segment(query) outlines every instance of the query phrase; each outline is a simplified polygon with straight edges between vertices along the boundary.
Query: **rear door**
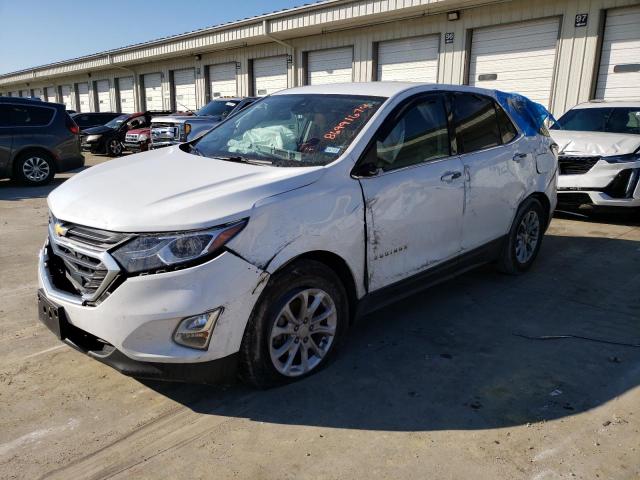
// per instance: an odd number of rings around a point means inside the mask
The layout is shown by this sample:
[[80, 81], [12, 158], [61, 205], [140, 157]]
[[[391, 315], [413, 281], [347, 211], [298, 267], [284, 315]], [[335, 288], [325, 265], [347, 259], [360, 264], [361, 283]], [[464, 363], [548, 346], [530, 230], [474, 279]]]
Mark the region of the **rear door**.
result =
[[389, 116], [357, 168], [359, 175], [366, 203], [367, 247], [369, 286], [372, 291], [413, 276], [456, 256], [461, 248], [464, 185], [461, 160], [452, 154], [444, 97], [441, 93], [416, 96]]
[[535, 160], [529, 143], [526, 138], [519, 136], [515, 128], [502, 109], [498, 107], [491, 98], [471, 93], [456, 93], [452, 96], [453, 126], [456, 137], [457, 149], [463, 164], [466, 187], [462, 233], [462, 249], [466, 251], [482, 246], [505, 235], [509, 229], [516, 210], [535, 176]]

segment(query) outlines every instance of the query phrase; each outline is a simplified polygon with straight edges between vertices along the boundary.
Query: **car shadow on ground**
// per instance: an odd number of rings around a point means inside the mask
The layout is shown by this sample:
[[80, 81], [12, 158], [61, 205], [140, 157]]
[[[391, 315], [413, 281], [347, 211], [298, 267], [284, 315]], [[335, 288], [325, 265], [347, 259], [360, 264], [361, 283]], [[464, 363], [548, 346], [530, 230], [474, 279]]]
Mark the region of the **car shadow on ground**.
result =
[[353, 329], [339, 359], [318, 374], [299, 382], [267, 391], [254, 391], [240, 384], [225, 388], [144, 381], [148, 386], [199, 413], [240, 417], [262, 422], [370, 430], [409, 431], [498, 428], [566, 417], [592, 409], [639, 385], [640, 348], [577, 339], [537, 340], [522, 338], [516, 334], [535, 336], [570, 334], [640, 344], [640, 242], [605, 238], [582, 238], [547, 235], [539, 261], [528, 274], [517, 277], [503, 276], [488, 265], [365, 317]]

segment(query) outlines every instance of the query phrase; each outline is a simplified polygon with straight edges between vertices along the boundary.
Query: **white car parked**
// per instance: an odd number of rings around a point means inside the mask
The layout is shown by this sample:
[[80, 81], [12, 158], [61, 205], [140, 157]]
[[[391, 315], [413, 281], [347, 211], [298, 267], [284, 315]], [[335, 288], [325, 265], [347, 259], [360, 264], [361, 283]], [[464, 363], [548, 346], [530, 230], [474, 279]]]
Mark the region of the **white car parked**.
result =
[[558, 182], [559, 202], [564, 205], [580, 208], [607, 207], [640, 207], [640, 102], [591, 102], [576, 106], [564, 114], [551, 129], [552, 136], [559, 146], [559, 177]]
[[211, 382], [235, 374], [237, 366], [243, 378], [257, 386], [269, 386], [305, 376], [330, 361], [356, 317], [475, 266], [496, 261], [502, 270], [514, 274], [527, 270], [535, 259], [556, 202], [556, 160], [551, 138], [535, 132], [527, 135], [496, 101], [496, 92], [469, 87], [402, 83], [364, 83], [294, 88], [262, 99], [196, 141], [104, 163], [76, 175], [52, 192], [48, 200], [51, 216], [48, 239], [39, 258], [39, 303], [41, 320], [67, 343], [131, 376]]

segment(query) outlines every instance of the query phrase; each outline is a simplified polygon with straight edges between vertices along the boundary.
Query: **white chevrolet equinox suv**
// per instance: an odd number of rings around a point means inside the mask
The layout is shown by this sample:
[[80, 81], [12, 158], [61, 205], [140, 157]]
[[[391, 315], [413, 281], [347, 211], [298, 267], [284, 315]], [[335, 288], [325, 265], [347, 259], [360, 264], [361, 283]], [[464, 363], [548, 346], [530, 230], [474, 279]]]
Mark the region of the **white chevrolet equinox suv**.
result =
[[267, 96], [193, 142], [110, 161], [76, 175], [49, 194], [50, 230], [39, 260], [39, 318], [63, 341], [126, 374], [138, 377], [217, 383], [239, 374], [244, 380], [260, 388], [275, 385], [313, 373], [333, 359], [355, 318], [480, 264], [495, 262], [501, 270], [515, 275], [528, 269], [535, 259], [556, 203], [556, 156], [553, 141], [518, 102], [499, 92], [468, 87], [403, 83], [357, 83], [295, 88]]

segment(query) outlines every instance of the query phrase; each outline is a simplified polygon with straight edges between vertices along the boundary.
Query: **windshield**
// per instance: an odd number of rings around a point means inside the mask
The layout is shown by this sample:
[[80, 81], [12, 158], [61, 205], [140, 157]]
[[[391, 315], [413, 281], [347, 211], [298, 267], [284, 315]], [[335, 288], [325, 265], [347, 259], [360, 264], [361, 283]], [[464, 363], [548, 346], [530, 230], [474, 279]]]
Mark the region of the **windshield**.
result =
[[628, 134], [636, 134], [640, 135], [640, 108], [624, 107], [605, 107], [601, 108], [580, 108], [571, 110], [566, 113], [552, 126], [552, 130], [565, 130], [578, 131], [601, 132]]
[[128, 117], [129, 119], [129, 115], [121, 115], [111, 120], [104, 125], [106, 126], [114, 129], [118, 129], [124, 122]]
[[240, 102], [236, 101], [232, 101], [216, 100], [209, 103], [196, 112], [196, 115], [201, 116], [225, 116], [229, 114], [236, 106]]
[[201, 138], [196, 145], [197, 153], [204, 156], [263, 161], [279, 166], [309, 166], [326, 165], [341, 155], [386, 98], [343, 95], [305, 95], [287, 94], [268, 97], [248, 107]]

